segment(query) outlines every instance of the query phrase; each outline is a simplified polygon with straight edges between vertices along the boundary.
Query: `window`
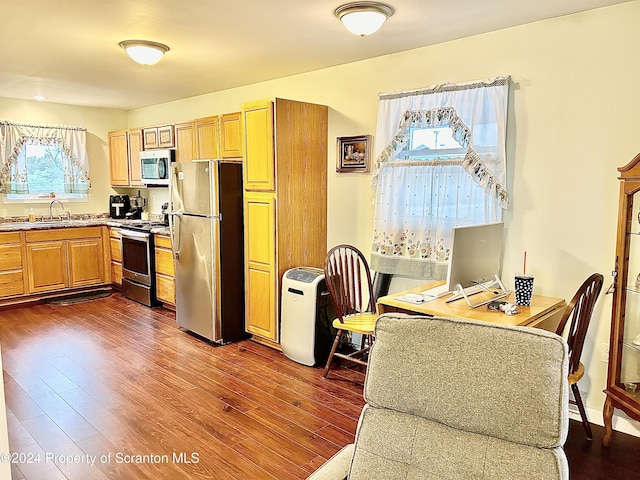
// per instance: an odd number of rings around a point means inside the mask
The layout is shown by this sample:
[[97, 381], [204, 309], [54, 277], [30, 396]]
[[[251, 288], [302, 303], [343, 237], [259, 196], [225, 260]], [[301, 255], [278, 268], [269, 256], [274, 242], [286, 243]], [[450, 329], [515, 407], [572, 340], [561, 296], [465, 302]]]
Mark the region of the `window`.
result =
[[377, 157], [372, 179], [376, 192], [371, 266], [376, 271], [406, 275], [418, 278], [445, 279], [453, 227], [499, 222], [509, 199], [506, 187], [505, 135], [508, 76], [491, 80], [459, 85], [446, 84], [421, 91], [381, 95], [376, 136]]
[[449, 127], [434, 127], [430, 128], [410, 128], [410, 134], [409, 149], [405, 154], [406, 158], [430, 160], [439, 159], [445, 159], [464, 158], [466, 151], [453, 137], [453, 130]]
[[[470, 222], [481, 222], [485, 220], [484, 214], [476, 214], [472, 212], [481, 212], [486, 202], [486, 195], [483, 189], [476, 183], [470, 180], [462, 164], [467, 152], [453, 137], [453, 129], [449, 127], [432, 127], [428, 128], [411, 128], [409, 141], [406, 150], [401, 151], [396, 157], [405, 160], [422, 161], [426, 167], [435, 162], [441, 167], [439, 172], [435, 172], [433, 168], [421, 169], [414, 169], [415, 183], [423, 190], [429, 189], [427, 184], [440, 183], [439, 176], [445, 176], [459, 189], [463, 184], [466, 195], [453, 195], [449, 193], [441, 197], [439, 201], [430, 201], [421, 195], [413, 195], [409, 200], [407, 213], [417, 224], [425, 217], [462, 218]], [[459, 214], [463, 210], [467, 210], [467, 214]]]
[[26, 125], [0, 121], [0, 188], [6, 201], [22, 202], [53, 198], [62, 199], [85, 199], [89, 187], [88, 162], [86, 148], [85, 129], [74, 127]]

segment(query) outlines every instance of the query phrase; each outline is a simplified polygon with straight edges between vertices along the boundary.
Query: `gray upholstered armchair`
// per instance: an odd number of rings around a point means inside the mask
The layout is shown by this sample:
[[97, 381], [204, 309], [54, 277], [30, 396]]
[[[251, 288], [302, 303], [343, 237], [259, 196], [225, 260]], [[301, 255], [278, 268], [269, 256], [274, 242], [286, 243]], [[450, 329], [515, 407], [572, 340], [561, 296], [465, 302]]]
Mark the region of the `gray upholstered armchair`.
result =
[[461, 320], [404, 316], [400, 314], [385, 314], [376, 322], [375, 341], [370, 357], [364, 390], [366, 404], [361, 414], [355, 442], [341, 450], [308, 479], [338, 479], [395, 479], [569, 479], [568, 466], [562, 446], [566, 438], [568, 427], [567, 345], [560, 336], [541, 330]]

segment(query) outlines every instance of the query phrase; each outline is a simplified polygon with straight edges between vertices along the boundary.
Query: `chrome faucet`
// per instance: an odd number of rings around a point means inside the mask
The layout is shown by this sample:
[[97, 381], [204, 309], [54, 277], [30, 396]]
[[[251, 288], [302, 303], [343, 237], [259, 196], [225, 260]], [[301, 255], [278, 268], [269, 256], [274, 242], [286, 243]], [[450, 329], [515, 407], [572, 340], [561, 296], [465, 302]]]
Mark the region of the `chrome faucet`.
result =
[[51, 202], [49, 208], [50, 215], [50, 219], [53, 219], [53, 204], [58, 203], [62, 209], [66, 218], [70, 220], [70, 212], [65, 209], [64, 206], [61, 201], [56, 199]]

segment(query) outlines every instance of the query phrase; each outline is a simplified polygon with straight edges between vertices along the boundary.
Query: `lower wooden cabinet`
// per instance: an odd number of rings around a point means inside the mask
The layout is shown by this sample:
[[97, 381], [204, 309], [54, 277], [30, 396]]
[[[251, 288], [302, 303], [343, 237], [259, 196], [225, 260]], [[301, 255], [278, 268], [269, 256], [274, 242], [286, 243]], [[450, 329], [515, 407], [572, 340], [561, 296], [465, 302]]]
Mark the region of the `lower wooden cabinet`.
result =
[[67, 245], [65, 241], [40, 241], [27, 244], [27, 259], [29, 267], [29, 293], [38, 293], [46, 291], [63, 289], [69, 287], [68, 276], [67, 253], [66, 249]]
[[171, 247], [171, 240], [169, 236], [157, 234], [154, 236], [155, 246], [156, 289], [156, 297], [158, 301], [175, 306], [175, 277], [174, 262]]
[[25, 234], [28, 271], [28, 293], [40, 293], [68, 288], [102, 284], [106, 283], [105, 268], [105, 253], [103, 241], [103, 227], [81, 227], [46, 230], [29, 231]]
[[275, 342], [279, 341], [278, 328], [277, 278], [275, 252], [275, 198], [273, 194], [246, 192], [244, 198], [245, 272], [246, 300], [245, 327], [247, 332]]
[[110, 262], [111, 283], [120, 286], [122, 285], [122, 266], [121, 243], [121, 237], [119, 229], [115, 227], [109, 227], [109, 240]]
[[0, 233], [0, 298], [4, 298], [18, 295], [22, 295], [26, 293], [26, 284], [25, 265], [22, 236], [24, 234], [20, 232], [8, 232], [4, 233]]
[[69, 287], [75, 287], [105, 283], [104, 261], [104, 251], [102, 237], [74, 240], [69, 240], [67, 247], [69, 271]]

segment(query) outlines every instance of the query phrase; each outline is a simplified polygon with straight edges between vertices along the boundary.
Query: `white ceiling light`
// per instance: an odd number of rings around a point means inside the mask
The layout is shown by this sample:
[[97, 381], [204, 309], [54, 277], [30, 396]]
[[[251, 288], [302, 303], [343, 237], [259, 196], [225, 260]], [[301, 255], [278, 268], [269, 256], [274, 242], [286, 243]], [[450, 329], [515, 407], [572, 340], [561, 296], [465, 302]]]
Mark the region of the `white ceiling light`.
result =
[[134, 61], [143, 65], [153, 65], [160, 61], [164, 54], [169, 51], [169, 47], [161, 43], [144, 40], [126, 40], [119, 43], [119, 44]]
[[388, 5], [376, 2], [353, 2], [338, 7], [334, 12], [348, 30], [356, 35], [365, 36], [376, 32], [394, 12], [394, 9]]

